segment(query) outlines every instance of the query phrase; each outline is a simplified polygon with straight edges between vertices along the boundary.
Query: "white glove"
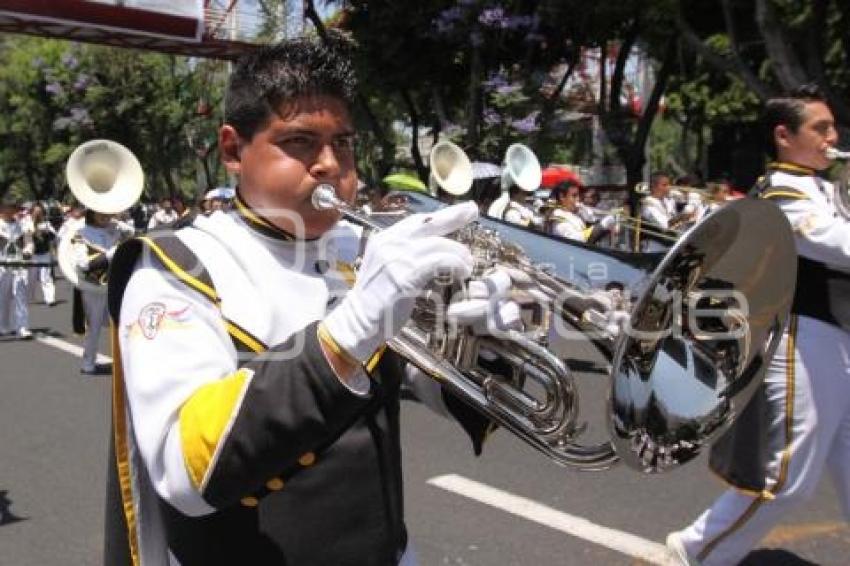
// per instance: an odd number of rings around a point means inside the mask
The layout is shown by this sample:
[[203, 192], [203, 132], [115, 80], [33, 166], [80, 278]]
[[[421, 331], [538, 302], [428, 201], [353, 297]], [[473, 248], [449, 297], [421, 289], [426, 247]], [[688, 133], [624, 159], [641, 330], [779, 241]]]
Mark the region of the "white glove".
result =
[[117, 250], [118, 246], [114, 245], [105, 251], [105, 256], [107, 260], [111, 262], [114, 255]]
[[684, 206], [682, 210], [682, 214], [687, 215], [693, 215], [696, 211], [696, 205], [692, 203], [689, 203]]
[[449, 320], [458, 325], [471, 327], [476, 334], [485, 334], [496, 335], [507, 330], [522, 328], [521, 309], [517, 303], [510, 299], [510, 291], [513, 286], [513, 281], [507, 270], [495, 268], [479, 279], [471, 280], [468, 285], [468, 299], [451, 304], [448, 309], [447, 316]]
[[450, 272], [455, 277], [466, 279], [472, 274], [473, 258], [467, 247], [444, 236], [461, 228], [478, 217], [476, 203], [468, 202], [444, 208], [431, 214], [416, 214], [370, 237], [355, 285], [342, 301], [323, 321], [323, 327], [342, 349], [358, 361], [363, 363], [385, 342], [396, 335], [409, 318], [417, 295], [438, 273]]
[[614, 215], [607, 215], [599, 221], [599, 226], [604, 229], [609, 230], [616, 225], [616, 219]]

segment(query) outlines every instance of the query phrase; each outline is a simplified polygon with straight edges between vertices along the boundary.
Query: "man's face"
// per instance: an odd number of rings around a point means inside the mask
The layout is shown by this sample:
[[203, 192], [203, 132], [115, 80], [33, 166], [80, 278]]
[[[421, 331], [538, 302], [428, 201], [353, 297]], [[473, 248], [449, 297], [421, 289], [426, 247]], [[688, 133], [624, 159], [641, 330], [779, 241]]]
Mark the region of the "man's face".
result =
[[838, 136], [833, 115], [829, 108], [825, 103], [818, 101], [805, 103], [802, 123], [796, 132], [792, 132], [786, 125], [777, 126], [774, 131], [774, 138], [777, 150], [777, 156], [781, 160], [817, 170], [825, 169], [831, 165], [825, 154], [826, 148], [836, 144]]
[[652, 188], [652, 195], [656, 197], [662, 198], [666, 197], [669, 193], [670, 189], [670, 182], [669, 177], [665, 176], [660, 176], [656, 181]]
[[165, 199], [167, 200], [162, 200], [160, 204], [162, 210], [168, 212], [170, 212], [173, 207], [172, 202], [173, 201]]
[[580, 197], [580, 192], [578, 187], [570, 187], [560, 195], [559, 203], [562, 207], [571, 212], [577, 210]]
[[347, 107], [343, 101], [333, 97], [317, 96], [301, 98], [284, 105], [251, 140], [240, 139], [231, 126], [224, 125], [220, 134], [221, 147], [227, 152], [227, 144], [233, 142], [231, 137], [236, 135], [234, 155], [225, 155], [225, 164], [230, 172], [240, 176], [240, 192], [246, 203], [283, 230], [298, 235], [302, 234], [298, 221], [303, 222], [303, 235], [308, 238], [318, 237], [331, 228], [340, 217], [336, 211], [318, 211], [311, 204], [312, 191], [320, 184], [327, 183], [335, 187], [339, 198], [350, 203], [354, 201], [357, 183], [354, 155], [354, 130]]

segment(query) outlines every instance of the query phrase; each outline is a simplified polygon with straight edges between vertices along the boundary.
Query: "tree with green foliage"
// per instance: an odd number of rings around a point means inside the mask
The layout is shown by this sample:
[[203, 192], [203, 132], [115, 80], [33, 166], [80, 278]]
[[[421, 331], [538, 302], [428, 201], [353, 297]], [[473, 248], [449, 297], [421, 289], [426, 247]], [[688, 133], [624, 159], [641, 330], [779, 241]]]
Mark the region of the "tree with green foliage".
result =
[[[64, 165], [71, 152], [81, 142], [94, 138], [112, 139], [127, 146], [136, 154], [145, 170], [148, 196], [173, 195], [193, 195], [213, 185], [221, 176], [214, 150], [218, 122], [214, 117], [214, 109], [220, 107], [222, 78], [219, 63], [193, 60], [175, 56], [11, 35], [3, 40], [0, 60], [0, 191], [14, 189], [18, 195], [36, 198], [63, 197]], [[199, 167], [205, 172], [204, 186], [197, 187], [196, 172]]]

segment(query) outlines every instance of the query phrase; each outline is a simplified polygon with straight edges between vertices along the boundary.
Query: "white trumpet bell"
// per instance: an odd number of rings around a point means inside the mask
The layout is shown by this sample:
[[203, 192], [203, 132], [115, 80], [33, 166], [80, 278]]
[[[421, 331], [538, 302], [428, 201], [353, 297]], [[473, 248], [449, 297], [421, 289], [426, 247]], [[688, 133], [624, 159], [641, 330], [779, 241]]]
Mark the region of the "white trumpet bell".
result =
[[447, 141], [442, 141], [434, 145], [430, 153], [430, 165], [429, 188], [432, 195], [436, 195], [438, 188], [454, 196], [461, 196], [470, 190], [473, 180], [473, 170], [471, 162], [465, 152], [454, 143]]

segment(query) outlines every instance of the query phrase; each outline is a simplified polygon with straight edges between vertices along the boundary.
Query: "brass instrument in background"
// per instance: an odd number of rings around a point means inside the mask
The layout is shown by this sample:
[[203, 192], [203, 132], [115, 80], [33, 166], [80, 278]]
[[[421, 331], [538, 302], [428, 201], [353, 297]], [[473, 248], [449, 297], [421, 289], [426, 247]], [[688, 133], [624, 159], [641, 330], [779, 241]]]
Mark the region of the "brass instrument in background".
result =
[[[792, 235], [782, 214], [769, 203], [747, 199], [724, 208], [685, 234], [667, 254], [633, 254], [595, 248], [485, 217], [452, 236], [469, 247], [475, 261], [475, 276], [497, 267], [508, 270], [515, 283], [510, 296], [522, 307], [524, 331], [508, 331], [499, 336], [478, 336], [468, 329], [452, 327], [446, 316], [447, 304], [466, 283], [436, 279], [417, 300], [411, 319], [387, 345], [469, 404], [560, 464], [587, 470], [605, 469], [620, 460], [644, 472], [662, 471], [691, 460], [736, 419], [761, 381], [762, 373], [777, 346], [793, 297], [796, 261]], [[588, 349], [601, 354], [610, 362], [606, 416], [610, 440], [595, 444], [582, 445], [578, 386], [566, 362], [594, 365]], [[320, 184], [312, 195], [316, 209], [334, 209], [371, 231], [385, 228], [384, 219], [370, 217], [337, 198], [333, 186]], [[412, 212], [430, 212], [444, 205], [435, 199], [413, 193], [407, 197]], [[479, 363], [482, 356], [498, 358], [511, 370], [494, 374]], [[744, 235], [744, 230], [757, 223], [761, 230]], [[598, 272], [606, 272], [605, 281], [596, 281]], [[457, 154], [458, 168], [466, 164]]]
[[[110, 140], [96, 139], [82, 144], [73, 151], [66, 165], [66, 176], [69, 188], [77, 200], [90, 210], [104, 214], [117, 214], [128, 209], [139, 200], [144, 186], [144, 174], [138, 160], [132, 152], [121, 144]], [[65, 234], [57, 246], [57, 259], [59, 267], [67, 280], [77, 287], [87, 284], [96, 288], [106, 285], [107, 268], [83, 273], [77, 268], [75, 245], [82, 243], [87, 246], [89, 255], [107, 251], [81, 237], [78, 233], [81, 224]]]
[[833, 147], [828, 147], [825, 152], [828, 159], [835, 161], [841, 161], [843, 164], [839, 173], [835, 181], [835, 204], [836, 208], [845, 219], [850, 220], [850, 151], [843, 151]]

